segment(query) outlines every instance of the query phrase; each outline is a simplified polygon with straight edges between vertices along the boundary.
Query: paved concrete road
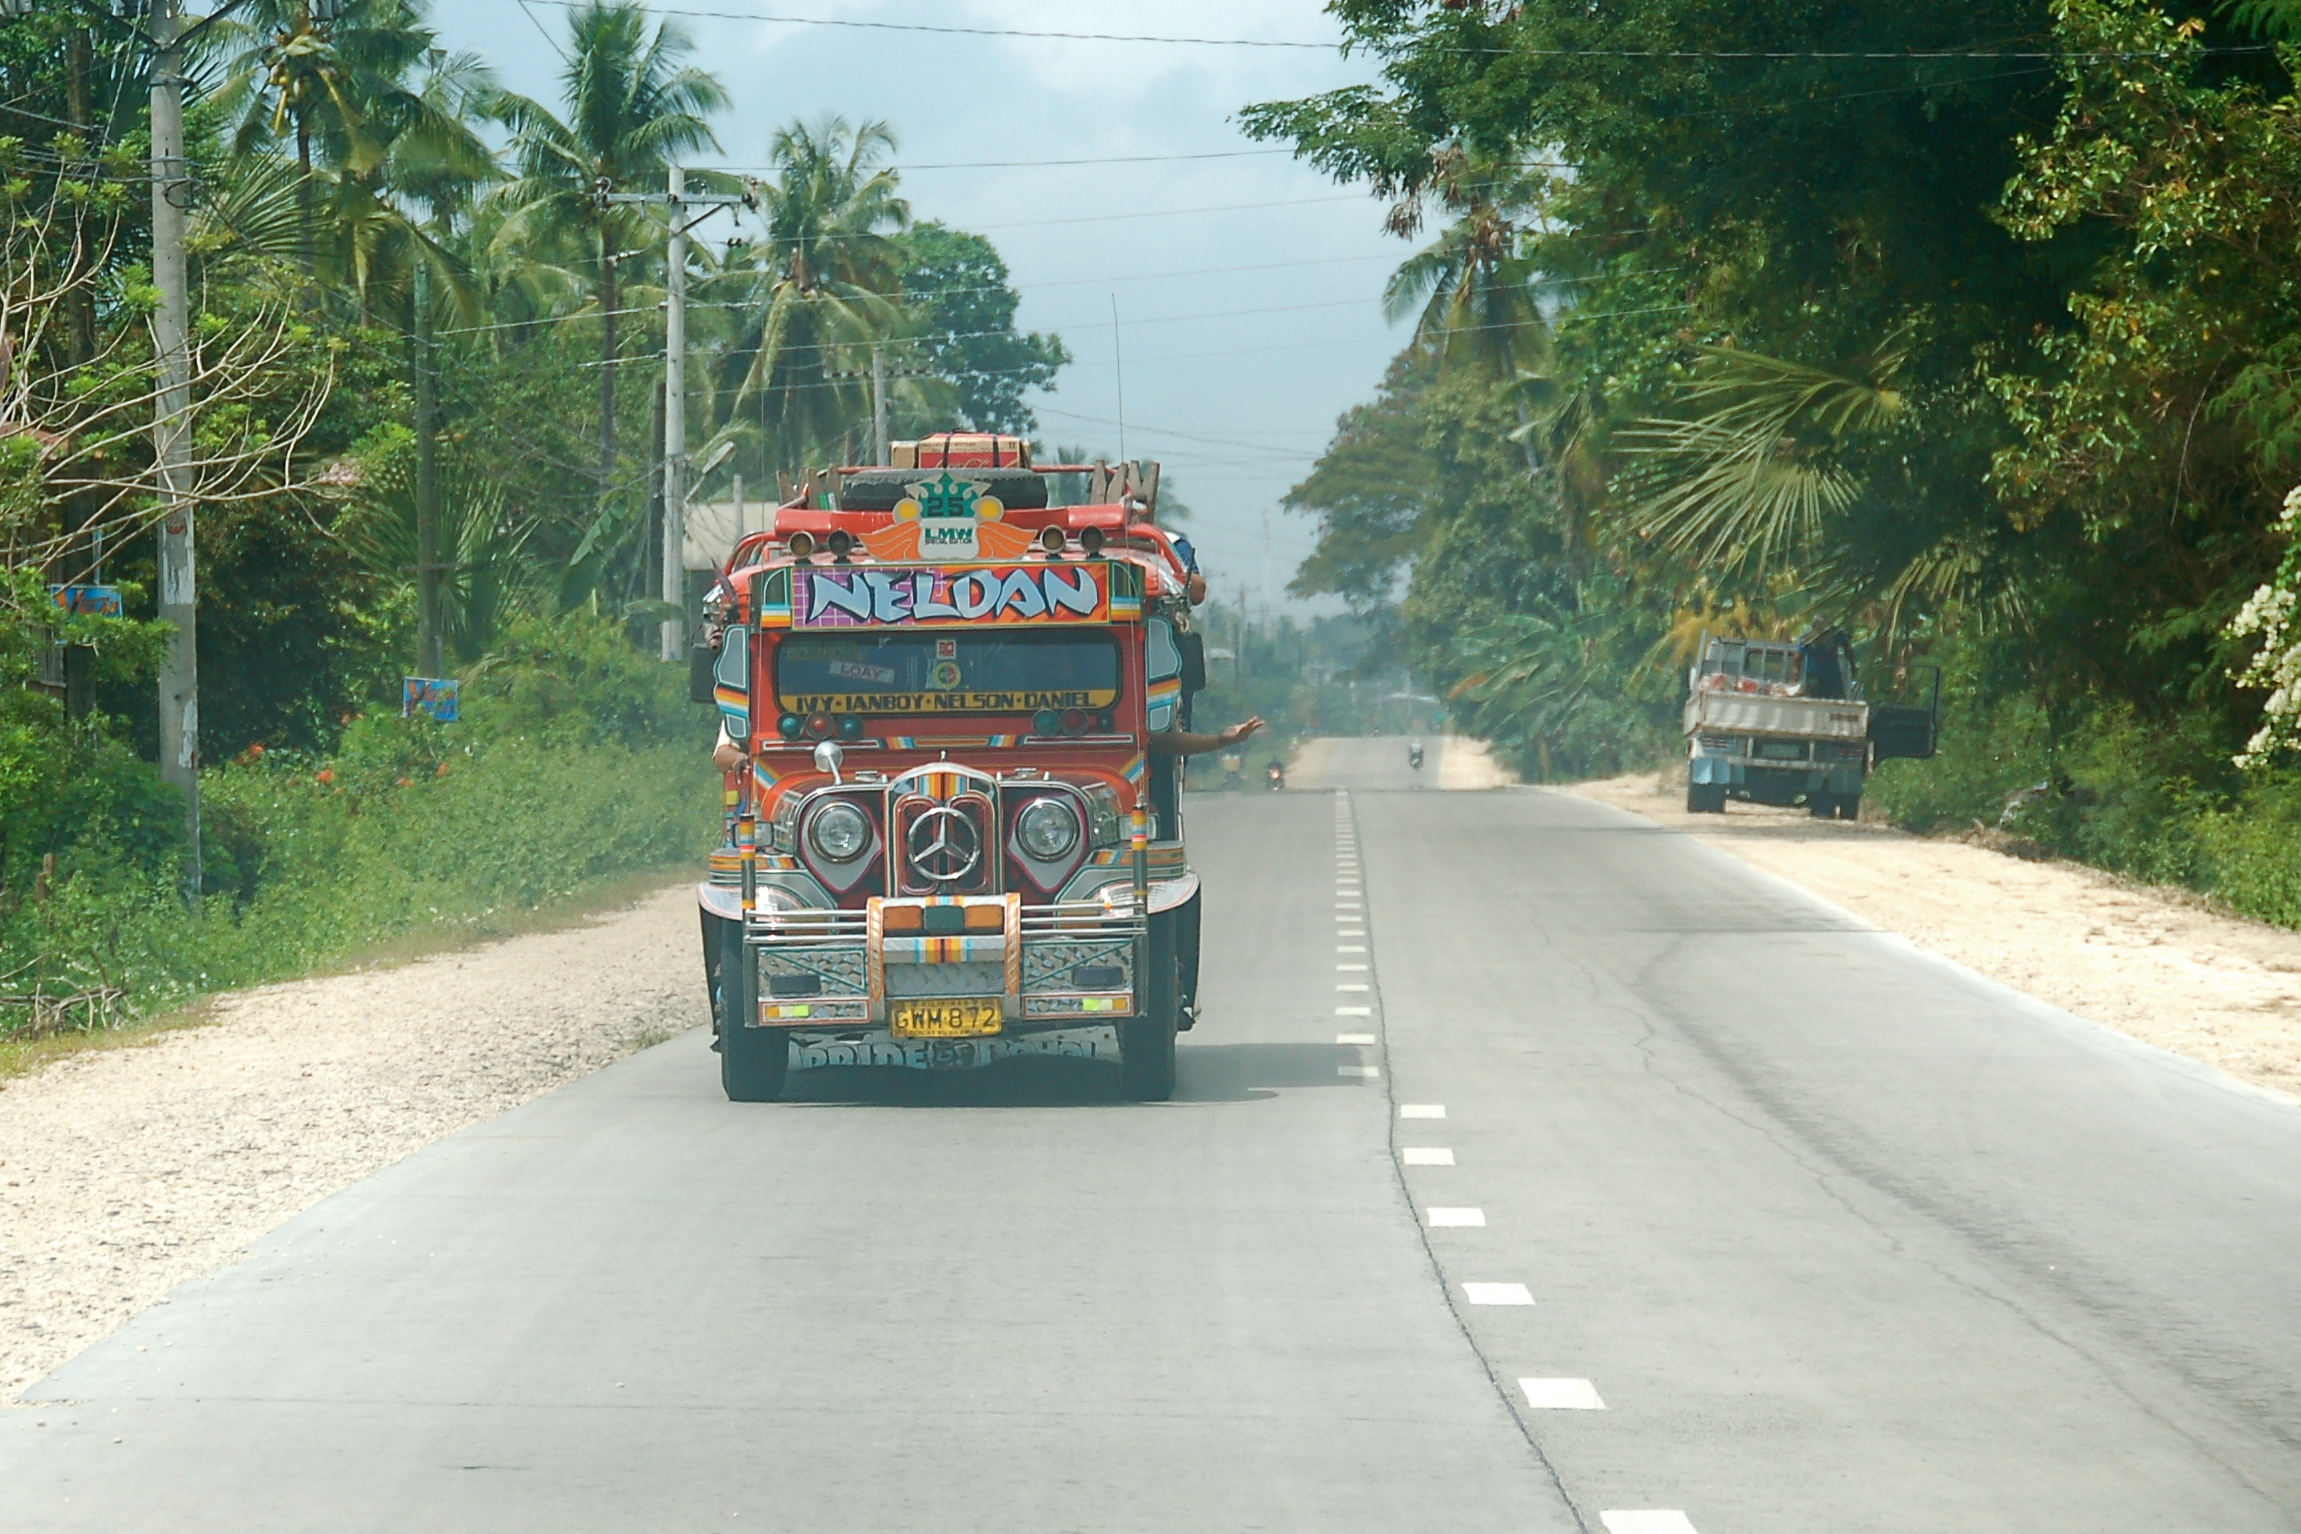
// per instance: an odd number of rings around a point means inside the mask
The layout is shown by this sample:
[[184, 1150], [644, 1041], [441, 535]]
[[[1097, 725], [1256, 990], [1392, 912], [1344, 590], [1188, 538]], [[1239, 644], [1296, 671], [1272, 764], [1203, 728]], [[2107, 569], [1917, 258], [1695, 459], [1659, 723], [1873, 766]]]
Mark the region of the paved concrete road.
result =
[[1419, 770], [1410, 766], [1408, 753], [1411, 737], [1333, 738], [1314, 741], [1304, 755], [1301, 769], [1290, 775], [1290, 786], [1304, 790], [1350, 789], [1361, 792], [1418, 791], [1438, 790], [1441, 784], [1448, 741], [1443, 735], [1422, 736], [1426, 759]]
[[1086, 1069], [931, 1082], [816, 1078], [804, 1103], [736, 1108], [719, 1100], [700, 1038], [686, 1037], [413, 1158], [285, 1227], [246, 1265], [186, 1290], [39, 1386], [34, 1408], [0, 1414], [0, 1529], [498, 1529], [1660, 1531], [2139, 1531], [2301, 1528], [2301, 1113], [1955, 972], [1688, 839], [1580, 799], [1518, 791], [1199, 796], [1193, 834], [1210, 877], [1208, 1021], [1188, 1040], [1175, 1104], [1120, 1107]]

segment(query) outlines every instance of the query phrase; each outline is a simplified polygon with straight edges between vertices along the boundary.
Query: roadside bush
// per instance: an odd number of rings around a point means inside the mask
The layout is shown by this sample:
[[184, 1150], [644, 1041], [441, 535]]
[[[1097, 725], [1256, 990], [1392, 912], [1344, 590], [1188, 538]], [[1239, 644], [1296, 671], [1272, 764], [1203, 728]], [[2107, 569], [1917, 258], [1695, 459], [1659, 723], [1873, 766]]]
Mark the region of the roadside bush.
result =
[[[170, 1004], [204, 991], [300, 974], [386, 940], [432, 931], [489, 932], [513, 915], [571, 897], [614, 877], [699, 859], [717, 826], [716, 778], [708, 762], [709, 719], [684, 701], [684, 676], [633, 650], [612, 622], [577, 614], [522, 631], [464, 692], [465, 723], [444, 726], [382, 710], [347, 722], [332, 753], [253, 748], [203, 775], [203, 847], [208, 897], [193, 910], [177, 894], [180, 812], [174, 797], [118, 744], [92, 736], [81, 802], [64, 810], [75, 829], [56, 853], [57, 878], [47, 889], [13, 888], [0, 920], [0, 995], [114, 990], [130, 1010]], [[0, 1034], [30, 1021], [22, 1006], [0, 1013]]]

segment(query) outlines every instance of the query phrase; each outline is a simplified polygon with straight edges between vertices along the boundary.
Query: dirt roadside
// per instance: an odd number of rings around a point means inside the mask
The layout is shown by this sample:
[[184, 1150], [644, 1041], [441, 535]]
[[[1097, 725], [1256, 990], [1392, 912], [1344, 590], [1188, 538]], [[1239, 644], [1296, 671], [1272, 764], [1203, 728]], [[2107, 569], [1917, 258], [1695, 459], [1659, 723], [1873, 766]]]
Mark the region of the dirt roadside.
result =
[[1724, 816], [1687, 814], [1681, 785], [1641, 775], [1566, 786], [1563, 790], [1629, 810], [1723, 848], [1935, 953], [2065, 1010], [2262, 1087], [2301, 1097], [2301, 934], [2217, 912], [2189, 892], [2136, 885], [2079, 864], [2026, 860], [1964, 842], [1915, 837], [1880, 825], [1817, 822], [1803, 812], [1733, 803]]
[[693, 889], [684, 883], [565, 929], [519, 936], [390, 968], [274, 985], [218, 998], [210, 1025], [162, 1032], [143, 1045], [68, 1055], [35, 1074], [0, 1084], [0, 1403], [185, 1280], [228, 1261], [271, 1228], [335, 1191], [445, 1135], [498, 1114], [645, 1045], [705, 1021]]

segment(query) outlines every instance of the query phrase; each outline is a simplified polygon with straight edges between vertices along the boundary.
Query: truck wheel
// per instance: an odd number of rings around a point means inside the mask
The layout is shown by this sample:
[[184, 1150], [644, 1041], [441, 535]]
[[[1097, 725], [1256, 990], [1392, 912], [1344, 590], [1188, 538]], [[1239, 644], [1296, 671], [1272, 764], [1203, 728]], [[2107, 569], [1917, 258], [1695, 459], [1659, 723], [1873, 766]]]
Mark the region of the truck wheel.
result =
[[1688, 783], [1686, 805], [1688, 813], [1724, 813], [1726, 798], [1726, 786], [1722, 784], [1700, 784]]
[[1827, 820], [1837, 818], [1837, 800], [1832, 796], [1824, 794], [1813, 794], [1808, 796], [1808, 804], [1809, 814], [1814, 818]]
[[1154, 919], [1150, 943], [1151, 961], [1147, 983], [1138, 990], [1138, 1014], [1119, 1023], [1121, 1096], [1130, 1101], [1165, 1101], [1172, 1097], [1176, 1082], [1176, 1046], [1179, 997], [1179, 962], [1171, 920]]
[[789, 1064], [789, 1041], [783, 1030], [743, 1026], [754, 1006], [755, 967], [743, 950], [741, 925], [725, 923], [718, 993], [722, 1086], [728, 1100], [738, 1102], [768, 1102], [778, 1100], [785, 1085]]
[[1861, 796], [1857, 794], [1852, 796], [1842, 798], [1837, 801], [1836, 807], [1839, 819], [1850, 822], [1858, 821], [1860, 816]]

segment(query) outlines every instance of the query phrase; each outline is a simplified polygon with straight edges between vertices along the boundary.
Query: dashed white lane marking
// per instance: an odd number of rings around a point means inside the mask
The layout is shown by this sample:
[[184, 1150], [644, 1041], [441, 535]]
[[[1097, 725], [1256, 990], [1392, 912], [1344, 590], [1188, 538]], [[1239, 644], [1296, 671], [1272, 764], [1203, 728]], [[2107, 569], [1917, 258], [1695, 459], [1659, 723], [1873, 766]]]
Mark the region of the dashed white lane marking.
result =
[[1377, 1041], [1375, 1035], [1366, 1033], [1341, 1033], [1336, 1036], [1337, 1045], [1356, 1046], [1373, 1046]]
[[1335, 951], [1339, 954], [1364, 954], [1369, 950], [1363, 945], [1342, 945], [1337, 947]]
[[1338, 983], [1335, 988], [1338, 993], [1365, 993], [1370, 991], [1370, 986], [1362, 983]]
[[1337, 1076], [1367, 1079], [1379, 1078], [1379, 1070], [1376, 1066], [1337, 1066]]
[[1601, 1513], [1602, 1524], [1609, 1534], [1698, 1534], [1684, 1512], [1677, 1510], [1634, 1510], [1630, 1511], [1605, 1511]]
[[1604, 1405], [1590, 1380], [1557, 1378], [1521, 1378], [1517, 1381], [1529, 1408], [1603, 1410]]
[[1462, 1285], [1468, 1304], [1480, 1306], [1532, 1306], [1534, 1302], [1527, 1287], [1521, 1283], [1466, 1282]]
[[1373, 1014], [1371, 1007], [1340, 1006], [1335, 1009], [1335, 1015], [1339, 1017], [1369, 1017]]
[[1432, 1228], [1485, 1228], [1486, 1222], [1482, 1209], [1465, 1207], [1444, 1207], [1432, 1206], [1427, 1209], [1427, 1223]]
[[1445, 1147], [1402, 1147], [1401, 1154], [1403, 1163], [1408, 1166], [1454, 1166], [1456, 1162], [1452, 1150]]
[[1337, 972], [1364, 973], [1369, 971], [1370, 965], [1363, 963], [1340, 963], [1335, 966]]
[[1400, 1104], [1399, 1116], [1403, 1119], [1444, 1119], [1447, 1114], [1443, 1104]]

